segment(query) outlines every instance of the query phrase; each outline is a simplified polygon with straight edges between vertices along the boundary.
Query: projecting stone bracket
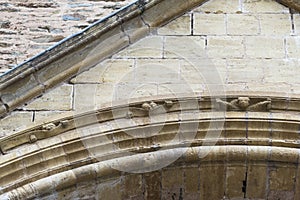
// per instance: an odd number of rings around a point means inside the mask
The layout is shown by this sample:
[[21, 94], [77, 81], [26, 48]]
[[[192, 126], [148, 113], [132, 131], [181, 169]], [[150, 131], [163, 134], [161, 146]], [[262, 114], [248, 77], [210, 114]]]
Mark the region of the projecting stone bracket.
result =
[[18, 134], [11, 137], [5, 138], [5, 140], [4, 141], [0, 141], [0, 144], [1, 152], [5, 154], [7, 150], [27, 143], [33, 143], [39, 140], [55, 136], [69, 129], [70, 124], [68, 120], [61, 120], [63, 121], [53, 122], [36, 127], [30, 130], [25, 133]]
[[253, 100], [248, 97], [237, 97], [239, 98], [232, 99], [228, 101], [222, 100], [218, 98], [216, 100], [216, 105], [217, 103], [216, 109], [220, 111], [222, 110], [233, 111], [248, 111], [263, 112], [270, 111], [272, 106], [271, 102], [272, 103], [270, 98], [263, 98], [253, 99]]

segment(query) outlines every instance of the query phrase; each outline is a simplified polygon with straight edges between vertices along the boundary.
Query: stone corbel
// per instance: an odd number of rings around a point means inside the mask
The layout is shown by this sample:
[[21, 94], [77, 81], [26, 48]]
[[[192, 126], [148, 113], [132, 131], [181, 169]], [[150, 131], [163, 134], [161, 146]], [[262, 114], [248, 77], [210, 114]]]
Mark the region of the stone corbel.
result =
[[236, 111], [244, 111], [263, 112], [270, 111], [271, 107], [272, 107], [271, 104], [272, 103], [270, 98], [260, 98], [253, 100], [248, 97], [237, 97], [239, 98], [232, 99], [228, 101], [224, 100], [222, 100], [219, 98], [216, 99], [217, 106], [217, 110]]

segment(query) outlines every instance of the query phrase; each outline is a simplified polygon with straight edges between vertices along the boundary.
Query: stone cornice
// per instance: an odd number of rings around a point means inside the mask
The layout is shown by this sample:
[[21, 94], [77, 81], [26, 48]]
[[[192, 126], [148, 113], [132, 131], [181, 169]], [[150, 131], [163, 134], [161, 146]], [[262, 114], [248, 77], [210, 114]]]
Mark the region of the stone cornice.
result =
[[[250, 96], [250, 106], [267, 98], [272, 102], [268, 111], [264, 110], [249, 111], [239, 110], [223, 112], [218, 109], [216, 100], [221, 98], [225, 101], [232, 102], [240, 96], [229, 95], [228, 98], [203, 96], [201, 98], [188, 95], [184, 98], [175, 99], [165, 98], [145, 99], [133, 102], [129, 106], [122, 104], [74, 116], [67, 117], [44, 124], [0, 140], [1, 151], [6, 152], [0, 159], [0, 169], [3, 173], [0, 182], [2, 195], [9, 195], [13, 200], [23, 194], [23, 199], [35, 198], [36, 192], [40, 195], [46, 194], [50, 190], [47, 186], [49, 180], [62, 179], [66, 176], [71, 179], [63, 181], [53, 187], [51, 191], [68, 187], [79, 181], [83, 181], [93, 177], [87, 171], [87, 177], [81, 177], [79, 172], [98, 168], [97, 173], [93, 175], [98, 177], [118, 175], [118, 171], [107, 167], [112, 162], [118, 162], [122, 159], [126, 160], [126, 166], [136, 166], [136, 161], [142, 156], [150, 154], [155, 157], [166, 158], [184, 150], [183, 157], [173, 163], [188, 162], [228, 162], [242, 162], [246, 159], [250, 162], [276, 162], [284, 164], [298, 164], [298, 158], [300, 118], [299, 98], [290, 98], [287, 102], [286, 98], [267, 95]], [[212, 154], [200, 159], [194, 152], [205, 148], [212, 147]], [[149, 101], [156, 106], [151, 110], [147, 110]], [[223, 153], [229, 154], [232, 159], [226, 161]], [[219, 132], [218, 136], [210, 136], [209, 132], [214, 133]], [[153, 135], [150, 130], [160, 130]], [[151, 122], [150, 117], [155, 118], [155, 123]], [[150, 135], [136, 135], [145, 132]], [[35, 192], [30, 193], [32, 185]], [[160, 108], [164, 108], [166, 112], [161, 112]], [[175, 139], [179, 133], [181, 139]], [[130, 124], [131, 119], [137, 124]]]
[[[216, 101], [220, 97], [214, 96], [204, 95], [200, 97], [195, 97], [194, 95], [184, 94], [180, 94], [181, 98], [176, 98], [168, 96], [156, 96], [151, 99], [147, 98], [139, 98], [134, 100], [128, 105], [124, 105], [124, 102], [115, 102], [114, 107], [108, 106], [95, 111], [95, 110], [80, 114], [70, 115], [56, 120], [50, 121], [45, 124], [39, 125], [17, 133], [1, 138], [0, 139], [0, 150], [4, 153], [9, 150], [25, 144], [48, 138], [62, 134], [62, 133], [93, 124], [102, 123], [119, 119], [139, 117], [148, 117], [149, 111], [143, 108], [143, 103], [152, 101], [156, 103], [158, 107], [163, 107], [165, 112], [174, 114], [175, 113], [187, 112], [190, 110], [197, 110], [201, 113], [217, 112], [222, 113], [226, 111], [236, 111], [230, 109], [229, 107], [218, 110], [218, 106]], [[277, 113], [292, 114], [297, 120], [297, 115], [293, 114], [300, 112], [300, 99], [296, 96], [291, 96], [287, 97], [277, 96], [273, 93], [249, 93], [234, 92], [226, 94], [226, 101], [229, 102], [236, 99], [240, 96], [248, 97], [250, 96], [251, 102], [262, 102], [269, 97], [271, 104], [269, 110], [249, 110], [249, 113], [254, 112], [267, 113], [271, 112], [275, 114]], [[227, 117], [221, 114], [220, 118], [225, 118]], [[165, 106], [170, 102], [170, 107]], [[244, 110], [237, 110], [237, 111], [244, 112]], [[219, 96], [221, 97], [225, 98], [225, 96]], [[263, 116], [264, 119], [267, 116]]]

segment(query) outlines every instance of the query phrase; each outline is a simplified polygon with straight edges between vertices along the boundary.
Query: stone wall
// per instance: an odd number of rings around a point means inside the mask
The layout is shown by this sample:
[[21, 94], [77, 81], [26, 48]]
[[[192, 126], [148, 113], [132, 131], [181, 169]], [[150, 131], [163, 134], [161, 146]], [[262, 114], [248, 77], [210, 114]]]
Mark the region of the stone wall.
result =
[[0, 10], [1, 14], [0, 19], [0, 55], [0, 75], [9, 69], [29, 58], [34, 56], [66, 37], [79, 31], [96, 21], [106, 16], [115, 10], [131, 2], [130, 0], [121, 0], [117, 1], [111, 0], [110, 1], [76, 0], [71, 1], [67, 0], [30, 0], [26, 1], [18, 0], [7, 0], [0, 2]]
[[[291, 11], [286, 7], [273, 1], [226, 0], [222, 3], [217, 0], [212, 0], [161, 28], [154, 30], [152, 34], [120, 52], [90, 70], [83, 73], [23, 107], [1, 120], [1, 136], [7, 135], [44, 121], [48, 121], [52, 117], [59, 115], [74, 114], [101, 107], [105, 104], [111, 104], [112, 100], [158, 95], [172, 94], [176, 95], [181, 92], [193, 92], [198, 95], [215, 88], [227, 91], [239, 91], [260, 92], [267, 91], [280, 92], [288, 99], [291, 94], [299, 94], [299, 78], [294, 75], [299, 73], [300, 47], [300, 15]], [[196, 57], [194, 61], [189, 60]]]

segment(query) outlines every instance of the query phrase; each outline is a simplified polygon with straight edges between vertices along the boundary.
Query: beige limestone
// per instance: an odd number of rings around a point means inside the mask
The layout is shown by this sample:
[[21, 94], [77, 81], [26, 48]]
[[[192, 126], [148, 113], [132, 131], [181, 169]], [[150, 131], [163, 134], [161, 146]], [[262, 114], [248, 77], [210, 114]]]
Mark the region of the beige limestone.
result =
[[227, 60], [228, 68], [228, 82], [231, 83], [243, 82], [248, 83], [254, 82], [258, 83], [262, 83], [264, 79], [264, 69], [260, 66], [264, 66], [265, 64], [264, 60], [258, 59], [229, 59]]
[[[300, 69], [298, 69], [299, 63], [299, 61], [297, 60], [280, 60], [276, 62], [269, 62], [269, 65], [265, 67], [265, 76], [264, 80], [265, 82], [274, 83], [278, 83], [276, 84], [282, 83], [295, 84], [299, 84], [299, 78], [294, 74], [298, 74], [300, 71]], [[285, 73], [283, 74], [278, 75], [282, 70], [282, 68], [285, 68]]]
[[[190, 58], [198, 58], [198, 57], [202, 58], [206, 58], [207, 56], [204, 50], [205, 46], [205, 38], [200, 36], [188, 37], [179, 36], [175, 37], [176, 36], [165, 37], [164, 50], [164, 57], [167, 58], [177, 58], [186, 60]], [[194, 47], [192, 48], [189, 47]]]
[[47, 109], [48, 110], [55, 110], [59, 111], [68, 110], [72, 110], [73, 108], [73, 86], [71, 85], [67, 85], [67, 84], [58, 87], [52, 90], [41, 97], [28, 104], [28, 105], [23, 108], [26, 110], [45, 110], [46, 107]]
[[261, 28], [261, 33], [262, 35], [271, 36], [287, 36], [291, 35], [292, 31], [292, 25], [291, 18], [290, 14], [260, 14], [259, 16]]
[[293, 14], [294, 19], [293, 23], [294, 21], [295, 30], [295, 34], [298, 35], [300, 34], [300, 14]]
[[223, 36], [225, 37], [219, 36], [209, 36], [207, 40], [208, 45], [207, 48], [207, 53], [210, 58], [243, 58], [245, 53], [244, 48], [244, 44], [243, 37], [237, 36]]
[[26, 129], [28, 126], [32, 125], [32, 122], [33, 112], [14, 112], [14, 113], [10, 115], [5, 118], [0, 120], [0, 125], [1, 137]]
[[135, 78], [135, 83], [143, 84], [154, 83], [160, 84], [167, 83], [178, 83], [180, 79], [181, 61], [182, 60], [172, 59], [140, 59], [136, 61]]
[[128, 48], [125, 49], [118, 54], [117, 57], [126, 58], [150, 58], [148, 57], [155, 58], [162, 58], [163, 46], [163, 38], [159, 36], [149, 36], [139, 41]]
[[254, 0], [242, 0], [243, 12], [256, 13], [288, 13], [289, 11], [290, 10], [286, 7], [274, 1], [266, 0], [258, 0], [260, 1]]
[[221, 5], [218, 0], [211, 0], [206, 2], [203, 5], [193, 10], [196, 12], [214, 13], [220, 13], [218, 12], [227, 13], [235, 13], [242, 10], [239, 4], [239, 0], [224, 0]]
[[282, 167], [273, 167], [275, 168], [271, 168], [269, 172], [270, 174], [270, 181], [269, 179], [270, 185], [270, 190], [273, 191], [271, 190], [282, 191], [280, 190], [287, 191], [293, 191], [294, 184], [294, 180], [296, 176], [296, 168], [288, 167], [290, 168]]
[[226, 83], [227, 77], [227, 64], [225, 59], [197, 59], [197, 62], [193, 63], [189, 63], [188, 60], [182, 62], [181, 68], [180, 71], [180, 77], [184, 83], [188, 85], [197, 84], [209, 84], [213, 83], [218, 84]]
[[257, 15], [241, 14], [228, 14], [227, 17], [227, 34], [232, 35], [256, 35], [260, 34], [260, 27], [259, 20]]
[[285, 54], [284, 39], [280, 37], [256, 37], [252, 36], [254, 37], [246, 37], [245, 40], [246, 56], [252, 58], [277, 58], [277, 59], [281, 58], [285, 58]]
[[229, 199], [242, 198], [244, 197], [243, 189], [238, 189], [245, 180], [246, 176], [246, 167], [243, 165], [234, 165], [232, 166], [228, 166], [226, 170], [226, 195]]
[[[104, 62], [100, 63], [96, 66], [85, 72], [80, 74], [70, 81], [73, 83], [106, 83], [127, 82], [132, 82], [134, 77], [132, 72], [134, 69], [134, 60], [115, 59], [111, 59]], [[131, 76], [127, 74], [132, 74], [132, 76]]]
[[91, 110], [95, 108], [100, 108], [101, 104], [111, 102], [113, 98], [114, 89], [113, 85], [109, 84], [76, 84], [74, 90], [74, 108], [77, 112]]
[[[96, 181], [95, 174], [105, 167], [93, 167], [90, 173], [79, 168], [74, 179], [74, 172], [67, 175], [57, 175], [55, 181], [58, 191], [40, 199], [67, 197], [63, 196], [68, 193], [70, 198], [94, 198], [88, 194], [96, 194], [96, 198], [104, 199], [108, 196], [114, 199], [170, 199], [174, 198], [197, 199], [247, 198], [252, 199], [292, 199], [297, 192], [295, 184], [296, 170], [295, 166], [298, 158], [297, 142], [299, 138], [297, 130], [298, 124], [290, 124], [298, 120], [299, 104], [290, 99], [293, 94], [299, 94], [297, 36], [288, 37], [290, 30], [288, 9], [272, 1], [243, 1], [229, 0], [222, 4], [217, 1], [210, 1], [203, 6], [167, 25], [176, 30], [174, 36], [164, 28], [158, 30], [159, 37], [154, 30], [151, 36], [143, 39], [92, 69], [84, 73], [71, 81], [74, 86], [74, 104], [75, 114], [102, 107], [103, 103], [110, 103], [116, 96], [119, 100], [125, 97], [148, 97], [147, 101], [156, 100], [155, 95], [175, 94], [173, 91], [187, 92], [186, 88], [190, 88], [199, 95], [205, 93], [209, 88], [206, 81], [197, 76], [197, 62], [201, 74], [219, 75], [224, 85], [217, 82], [209, 82], [218, 88], [225, 87], [225, 91], [235, 91], [234, 99], [244, 95], [265, 97], [270, 95], [272, 99], [272, 115], [268, 112], [234, 112], [230, 111], [226, 113], [227, 121], [224, 126], [226, 133], [222, 133], [218, 146], [212, 154], [201, 160], [187, 150], [187, 156], [178, 160], [179, 166], [174, 162], [172, 167], [144, 175], [135, 174], [129, 175], [118, 173], [116, 179], [107, 168], [105, 173], [109, 180], [101, 177]], [[30, 182], [30, 175], [48, 176], [52, 178], [48, 173], [56, 173], [60, 170], [65, 171], [99, 161], [91, 158], [81, 141], [80, 134], [64, 130], [53, 138], [49, 132], [44, 134], [46, 138], [30, 145], [28, 136], [26, 141], [8, 150], [6, 159], [1, 159], [1, 163], [22, 157], [22, 162], [4, 167], [2, 173], [8, 175], [6, 181], [23, 180], [25, 172]], [[60, 114], [59, 110], [47, 111], [36, 111], [31, 112], [16, 112], [1, 120], [2, 127], [12, 130], [16, 127], [20, 128], [31, 120], [47, 122], [54, 113]], [[158, 135], [151, 141], [137, 140], [121, 141], [129, 138], [113, 135], [104, 137], [118, 139], [116, 147], [128, 148], [143, 147], [147, 152], [153, 141], [174, 148], [182, 145], [168, 142], [174, 135], [168, 133]], [[191, 36], [188, 29], [192, 27], [190, 15], [195, 15], [194, 34], [200, 34], [201, 26], [195, 24], [208, 16], [224, 16], [227, 12], [227, 23], [212, 23], [215, 27], [204, 34], [209, 36]], [[17, 194], [35, 195], [32, 191], [46, 191], [52, 182], [48, 180], [42, 184], [22, 187]], [[90, 138], [98, 151], [108, 152], [103, 143], [96, 143], [101, 130], [113, 131], [114, 123], [93, 131], [94, 137]], [[65, 102], [63, 98], [58, 98], [63, 89], [51, 91], [37, 101], [43, 104], [49, 103], [45, 97]], [[172, 123], [181, 115], [174, 105], [171, 116], [167, 117]], [[193, 145], [200, 145], [204, 130], [200, 130]], [[203, 116], [210, 119], [207, 111], [210, 107], [201, 102], [205, 112]], [[150, 122], [146, 119], [141, 119], [139, 125], [143, 126]], [[100, 113], [98, 118], [108, 120], [106, 114]], [[87, 197], [75, 192], [85, 190]], [[153, 79], [161, 83], [145, 84]], [[275, 98], [270, 92], [280, 92]], [[46, 105], [40, 110], [51, 110]], [[72, 86], [68, 85], [66, 90], [70, 92]], [[195, 59], [193, 64], [188, 62], [191, 58]], [[44, 148], [42, 154], [34, 154]], [[295, 20], [296, 33], [299, 28]], [[120, 117], [129, 116], [121, 112]], [[21, 115], [13, 119], [15, 113]], [[44, 172], [46, 166], [52, 168]], [[208, 11], [215, 14], [202, 14]], [[260, 19], [261, 29], [257, 28]], [[252, 36], [260, 33], [265, 36]], [[236, 11], [245, 11], [237, 15]], [[281, 30], [273, 28], [283, 26]], [[247, 184], [246, 191], [241, 190]], [[247, 33], [246, 27], [252, 28]], [[272, 165], [265, 161], [272, 160]], [[22, 171], [14, 172], [19, 167]], [[142, 101], [137, 108], [141, 109]], [[207, 127], [206, 123], [199, 128]], [[211, 81], [209, 75], [205, 79]], [[58, 149], [51, 145], [59, 145]], [[92, 122], [87, 117], [86, 122]], [[100, 52], [101, 47], [95, 49]], [[82, 180], [90, 182], [84, 184]], [[38, 190], [39, 186], [45, 189]], [[105, 66], [103, 71], [101, 64]], [[78, 187], [72, 187], [76, 183]], [[27, 155], [33, 154], [32, 158]]]
[[191, 33], [191, 14], [186, 14], [172, 21], [166, 25], [158, 29], [157, 31], [159, 35], [190, 35]]
[[287, 37], [286, 39], [287, 53], [287, 57], [290, 58], [296, 59], [300, 59], [300, 37], [298, 36], [296, 37]]
[[[202, 200], [203, 199], [204, 200], [208, 198], [215, 199], [219, 199], [223, 198], [225, 191], [224, 191], [226, 183], [225, 182], [225, 167], [222, 165], [210, 165], [206, 166], [200, 166], [200, 180], [207, 180], [205, 181], [200, 181], [200, 199]], [[211, 191], [215, 191], [213, 193], [209, 192]]]
[[266, 193], [267, 181], [267, 165], [261, 164], [263, 165], [253, 165], [249, 167], [247, 173], [248, 173], [247, 184], [247, 191], [246, 196], [247, 198], [260, 199], [264, 199], [266, 198], [265, 191]]
[[194, 35], [225, 35], [226, 33], [226, 25], [225, 20], [226, 22], [225, 15], [223, 14], [208, 14], [198, 13], [194, 13], [194, 32], [193, 30]]
[[116, 180], [112, 180], [108, 182], [102, 183], [100, 183], [97, 187], [97, 192], [96, 197], [99, 199], [104, 199], [108, 197], [108, 196], [112, 198], [117, 200], [121, 200], [122, 199], [121, 186], [121, 180], [118, 178], [114, 179]]

